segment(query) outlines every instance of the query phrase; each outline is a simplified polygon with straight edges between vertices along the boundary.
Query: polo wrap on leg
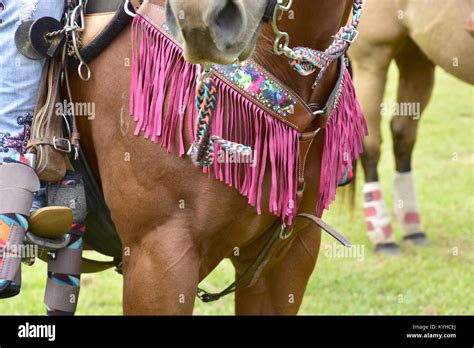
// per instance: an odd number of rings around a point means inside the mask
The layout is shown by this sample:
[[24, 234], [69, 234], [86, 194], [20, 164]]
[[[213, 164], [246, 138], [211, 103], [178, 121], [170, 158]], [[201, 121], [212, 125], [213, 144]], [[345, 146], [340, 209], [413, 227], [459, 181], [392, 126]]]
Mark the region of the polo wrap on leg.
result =
[[20, 286], [21, 278], [21, 267], [22, 253], [26, 229], [28, 228], [27, 216], [28, 218], [32, 205], [34, 194], [40, 187], [39, 179], [32, 168], [25, 164], [19, 163], [2, 163], [0, 166], [0, 250], [0, 279], [16, 282], [14, 283]]
[[412, 172], [402, 173], [396, 172], [394, 178], [394, 188], [393, 192], [394, 204], [394, 212], [400, 227], [405, 236], [408, 236], [417, 233], [422, 232], [423, 230], [420, 220], [420, 214], [416, 197], [415, 179]]
[[364, 203], [363, 205], [366, 224], [370, 241], [375, 245], [379, 244], [394, 243], [395, 241], [391, 225], [391, 219], [387, 208], [383, 198], [381, 185], [377, 182], [370, 182], [363, 185]]

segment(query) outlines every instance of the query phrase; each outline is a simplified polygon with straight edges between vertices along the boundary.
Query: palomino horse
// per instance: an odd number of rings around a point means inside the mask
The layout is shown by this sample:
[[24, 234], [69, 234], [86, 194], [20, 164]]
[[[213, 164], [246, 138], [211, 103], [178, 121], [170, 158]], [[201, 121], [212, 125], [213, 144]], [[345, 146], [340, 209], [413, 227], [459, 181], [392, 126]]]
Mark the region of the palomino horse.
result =
[[[192, 313], [198, 284], [225, 258], [230, 257], [239, 276], [255, 258], [272, 233], [271, 228], [277, 218], [264, 210], [260, 216], [235, 189], [230, 189], [223, 183], [211, 179], [192, 166], [189, 158], [168, 155], [164, 149], [128, 131], [132, 126], [127, 115], [129, 101], [131, 42], [129, 28], [121, 33], [107, 50], [91, 64], [93, 78], [88, 82], [73, 80], [73, 93], [77, 99], [95, 103], [97, 117], [94, 121], [80, 120], [84, 151], [102, 188], [124, 248], [123, 270], [124, 278], [124, 314], [174, 314], [183, 315]], [[178, 30], [185, 39], [185, 55], [188, 60], [194, 62], [212, 61], [223, 63], [233, 62], [237, 57], [244, 59], [250, 55], [257, 40], [255, 59], [298, 93], [306, 101], [324, 105], [336, 81], [337, 66], [333, 64], [324, 79], [314, 91], [311, 87], [314, 78], [301, 78], [291, 70], [286, 59], [272, 55], [273, 32], [268, 24], [261, 27], [262, 35], [258, 35], [267, 0], [168, 0], [168, 15], [185, 17], [185, 21], [167, 24]], [[315, 266], [320, 246], [320, 229], [299, 220], [291, 239], [275, 256], [254, 286], [236, 291], [236, 314], [296, 314], [301, 304], [308, 280]], [[280, 26], [290, 33], [292, 44], [323, 49], [332, 41], [331, 35], [346, 23], [352, 4], [352, 0], [300, 0], [295, 2], [293, 10], [296, 20], [283, 16]], [[323, 142], [321, 138], [317, 138], [308, 156], [306, 192], [300, 209], [305, 212], [313, 212], [318, 192]], [[219, 18], [212, 22], [213, 28], [207, 18]], [[269, 185], [265, 182], [264, 191], [269, 192]], [[163, 5], [165, 0], [156, 0], [156, 4]], [[185, 142], [190, 143], [189, 135], [185, 135]], [[177, 140], [174, 148], [180, 147]], [[207, 34], [214, 29], [213, 36]]]
[[[430, 100], [434, 84], [435, 66], [439, 66], [451, 74], [468, 83], [474, 84], [474, 16], [471, 0], [454, 0], [450, 1], [436, 0], [425, 1], [409, 0], [367, 0], [366, 7], [358, 41], [350, 50], [350, 57], [353, 64], [355, 82], [364, 112], [368, 120], [369, 135], [364, 141], [364, 152], [362, 159], [366, 183], [364, 190], [365, 202], [364, 206], [369, 237], [376, 246], [376, 250], [391, 254], [400, 252], [392, 233], [390, 218], [382, 198], [377, 167], [380, 158], [381, 134], [380, 130], [381, 114], [394, 113], [391, 124], [396, 171], [394, 181], [394, 200], [395, 214], [406, 239], [411, 240], [420, 245], [427, 245], [428, 241], [420, 222], [412, 170], [412, 153], [415, 145], [420, 116]], [[392, 59], [396, 62], [400, 74], [397, 103], [391, 107], [382, 103], [387, 79], [387, 72]]]

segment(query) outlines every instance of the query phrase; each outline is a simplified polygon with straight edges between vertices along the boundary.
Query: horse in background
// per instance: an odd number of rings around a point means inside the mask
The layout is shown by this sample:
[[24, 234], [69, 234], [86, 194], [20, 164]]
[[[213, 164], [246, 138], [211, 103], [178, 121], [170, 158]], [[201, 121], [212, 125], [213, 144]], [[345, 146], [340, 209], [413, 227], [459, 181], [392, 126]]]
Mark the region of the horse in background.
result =
[[[380, 127], [382, 115], [392, 114], [391, 129], [396, 171], [393, 184], [394, 196], [394, 213], [404, 235], [404, 240], [412, 241], [417, 245], [429, 245], [429, 241], [420, 221], [420, 213], [416, 198], [415, 185], [412, 167], [412, 155], [415, 144], [421, 114], [428, 104], [434, 87], [435, 67], [439, 66], [452, 75], [470, 84], [474, 84], [474, 14], [471, 0], [432, 0], [428, 1], [408, 0], [367, 0], [363, 22], [360, 27], [360, 36], [349, 52], [354, 72], [354, 80], [362, 108], [368, 121], [369, 135], [364, 141], [364, 152], [362, 162], [366, 183], [363, 190], [364, 198], [364, 210], [369, 239], [375, 245], [376, 251], [388, 254], [399, 254], [399, 248], [392, 231], [391, 219], [384, 201], [377, 168], [380, 157], [380, 151], [382, 140]], [[397, 101], [395, 105], [382, 104], [387, 80], [387, 72], [392, 61], [395, 61], [399, 71], [399, 81]]]

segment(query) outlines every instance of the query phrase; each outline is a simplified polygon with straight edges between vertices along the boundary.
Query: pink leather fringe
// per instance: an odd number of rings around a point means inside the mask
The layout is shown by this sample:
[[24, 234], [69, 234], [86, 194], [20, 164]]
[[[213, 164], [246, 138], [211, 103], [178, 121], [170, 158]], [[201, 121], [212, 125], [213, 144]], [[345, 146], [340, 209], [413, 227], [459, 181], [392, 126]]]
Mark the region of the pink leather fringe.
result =
[[[228, 186], [236, 188], [260, 214], [264, 179], [270, 179], [269, 211], [289, 224], [293, 223], [296, 211], [297, 172], [299, 157], [299, 149], [298, 132], [274, 118], [244, 96], [221, 80], [216, 78], [218, 88], [219, 100], [213, 125], [213, 133], [227, 140], [249, 146], [256, 152], [255, 165], [248, 163], [231, 163], [227, 161], [219, 163], [219, 145], [215, 146], [215, 163], [213, 167], [203, 170]], [[194, 139], [194, 125], [196, 117], [195, 94], [196, 68], [183, 60], [181, 48], [142, 17], [136, 15], [132, 27], [132, 47], [133, 51], [130, 98], [130, 112], [136, 122], [135, 136], [141, 134], [155, 143], [159, 143], [171, 154], [175, 137], [179, 136], [179, 156], [185, 156], [189, 144], [184, 143], [184, 132], [188, 131], [191, 143]], [[346, 70], [344, 86], [338, 105], [325, 132], [325, 141], [320, 186], [320, 195], [316, 209], [319, 217], [334, 199], [338, 182], [342, 179], [345, 164], [352, 165], [352, 161], [358, 157], [362, 150], [362, 138], [366, 131], [365, 122], [349, 75]], [[185, 114], [192, 115], [185, 120]]]
[[[299, 158], [299, 144], [297, 131], [275, 119], [244, 96], [221, 80], [216, 77], [219, 101], [213, 124], [213, 133], [227, 140], [251, 147], [255, 153], [251, 163], [231, 163], [231, 161], [219, 161], [220, 146], [215, 146], [215, 164], [211, 168], [204, 171], [237, 190], [248, 199], [249, 204], [256, 207], [257, 213], [261, 214], [262, 195], [264, 179], [270, 179], [269, 211], [282, 219], [288, 224], [293, 223], [296, 207], [297, 166]], [[179, 136], [179, 156], [185, 155], [189, 144], [184, 144], [184, 132], [188, 130], [191, 143], [194, 139], [194, 124], [196, 119], [195, 94], [196, 68], [184, 61], [180, 47], [140, 16], [136, 16], [132, 28], [133, 49], [130, 98], [130, 111], [136, 122], [135, 135], [143, 134], [148, 139], [172, 152], [175, 137]], [[186, 113], [193, 117], [184, 117]]]
[[354, 86], [348, 70], [346, 69], [344, 73], [344, 78], [342, 90], [336, 107], [330, 116], [330, 119], [324, 135], [324, 148], [321, 166], [320, 187], [320, 192], [316, 207], [316, 215], [321, 217], [324, 210], [329, 208], [329, 205], [334, 201], [338, 184], [342, 181], [346, 167], [352, 170], [353, 162], [357, 160], [363, 151], [363, 139], [368, 133], [366, 121], [356, 96]]

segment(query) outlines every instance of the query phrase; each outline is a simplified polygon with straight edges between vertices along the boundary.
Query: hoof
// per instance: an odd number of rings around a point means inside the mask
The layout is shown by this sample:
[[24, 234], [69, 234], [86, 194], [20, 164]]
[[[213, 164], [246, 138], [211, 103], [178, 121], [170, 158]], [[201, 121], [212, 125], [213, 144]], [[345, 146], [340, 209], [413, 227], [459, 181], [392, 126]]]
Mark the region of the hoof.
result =
[[392, 256], [396, 256], [400, 255], [400, 249], [396, 243], [385, 243], [383, 244], [379, 244], [375, 246], [375, 252], [379, 254], [382, 254]]
[[412, 243], [417, 246], [421, 246], [426, 247], [431, 246], [431, 243], [424, 232], [419, 232], [403, 237], [404, 241], [407, 241]]

